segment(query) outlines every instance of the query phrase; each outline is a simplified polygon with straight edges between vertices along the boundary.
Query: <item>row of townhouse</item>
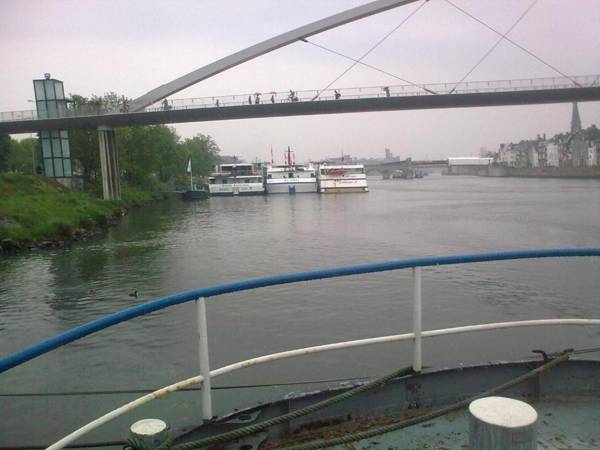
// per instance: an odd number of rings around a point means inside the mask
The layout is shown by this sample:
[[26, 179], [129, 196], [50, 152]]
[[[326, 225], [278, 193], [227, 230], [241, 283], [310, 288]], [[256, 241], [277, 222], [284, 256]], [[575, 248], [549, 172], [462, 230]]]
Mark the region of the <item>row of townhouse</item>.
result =
[[600, 139], [591, 140], [585, 139], [582, 133], [561, 133], [548, 140], [540, 135], [536, 140], [529, 140], [516, 143], [501, 144], [496, 156], [496, 163], [504, 166], [524, 168], [549, 167], [588, 167], [600, 165]]

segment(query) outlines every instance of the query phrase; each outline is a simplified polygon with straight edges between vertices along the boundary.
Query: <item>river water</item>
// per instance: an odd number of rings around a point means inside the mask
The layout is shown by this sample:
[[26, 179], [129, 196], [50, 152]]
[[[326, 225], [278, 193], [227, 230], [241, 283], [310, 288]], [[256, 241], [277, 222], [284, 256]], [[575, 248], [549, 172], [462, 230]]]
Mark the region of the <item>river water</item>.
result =
[[[131, 211], [118, 226], [98, 237], [58, 250], [39, 251], [0, 260], [0, 354], [6, 354], [95, 318], [175, 292], [261, 276], [412, 257], [519, 249], [600, 246], [600, 183], [596, 180], [523, 179], [463, 177], [433, 175], [420, 180], [369, 180], [371, 193], [224, 198], [192, 203], [174, 200]], [[109, 393], [68, 396], [65, 392], [123, 391], [156, 388], [197, 374], [198, 362], [194, 304], [185, 304], [130, 321], [86, 338], [0, 375], [0, 446], [47, 444], [140, 393]], [[215, 368], [250, 357], [305, 346], [411, 331], [411, 273], [407, 270], [267, 288], [207, 300], [211, 367]], [[486, 263], [423, 269], [424, 329], [500, 321], [564, 317], [581, 318], [600, 317], [600, 259], [575, 258]], [[214, 390], [217, 414], [297, 390], [330, 385], [313, 381], [377, 375], [411, 363], [410, 343], [401, 343], [331, 353], [279, 362], [242, 371], [212, 381], [218, 387], [260, 384], [277, 384], [273, 387]], [[502, 331], [432, 339], [424, 341], [424, 364], [439, 367], [529, 356], [534, 347], [550, 350], [598, 345], [600, 333], [597, 328], [554, 328]], [[128, 424], [141, 417], [159, 416], [179, 428], [197, 422], [199, 392], [186, 392], [158, 401], [87, 437], [87, 442], [125, 438]], [[306, 386], [281, 386], [298, 381], [312, 381]]]

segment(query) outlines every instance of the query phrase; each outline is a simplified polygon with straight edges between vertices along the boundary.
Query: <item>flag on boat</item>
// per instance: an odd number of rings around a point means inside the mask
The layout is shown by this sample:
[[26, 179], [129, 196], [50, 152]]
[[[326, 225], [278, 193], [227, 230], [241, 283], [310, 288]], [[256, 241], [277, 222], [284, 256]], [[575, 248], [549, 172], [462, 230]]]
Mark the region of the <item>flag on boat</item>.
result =
[[191, 157], [188, 162], [187, 168], [186, 171], [187, 173], [191, 173], [192, 169], [191, 164]]

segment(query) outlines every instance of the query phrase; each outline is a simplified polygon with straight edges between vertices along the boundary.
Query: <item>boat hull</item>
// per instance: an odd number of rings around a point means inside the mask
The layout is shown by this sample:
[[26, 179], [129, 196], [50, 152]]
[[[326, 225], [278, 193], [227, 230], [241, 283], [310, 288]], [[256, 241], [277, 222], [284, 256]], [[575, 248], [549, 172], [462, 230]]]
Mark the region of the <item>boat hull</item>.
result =
[[369, 191], [366, 179], [339, 178], [341, 179], [329, 179], [321, 180], [319, 184], [319, 192], [324, 193], [333, 193], [356, 192], [367, 192]]
[[321, 188], [319, 192], [324, 194], [331, 193], [364, 193], [369, 192], [369, 191], [368, 187], [328, 187], [326, 188]]
[[207, 191], [187, 191], [182, 193], [182, 195], [183, 199], [188, 200], [204, 200], [208, 198], [209, 196], [209, 192]]
[[320, 193], [335, 193], [358, 192], [369, 192], [366, 176], [362, 165], [322, 165], [318, 171], [318, 184]]
[[256, 183], [250, 184], [231, 184], [209, 185], [210, 196], [228, 196], [261, 195], [265, 195], [265, 189], [263, 185]]
[[248, 192], [225, 192], [211, 193], [210, 197], [223, 197], [242, 196], [256, 196], [265, 195], [264, 191], [259, 192], [255, 191], [250, 191]]
[[[298, 181], [292, 180], [284, 182], [271, 182], [271, 179], [267, 183], [267, 194], [285, 194], [308, 193], [318, 193], [318, 188], [316, 179], [311, 179], [306, 181]], [[301, 180], [300, 178], [295, 180]]]

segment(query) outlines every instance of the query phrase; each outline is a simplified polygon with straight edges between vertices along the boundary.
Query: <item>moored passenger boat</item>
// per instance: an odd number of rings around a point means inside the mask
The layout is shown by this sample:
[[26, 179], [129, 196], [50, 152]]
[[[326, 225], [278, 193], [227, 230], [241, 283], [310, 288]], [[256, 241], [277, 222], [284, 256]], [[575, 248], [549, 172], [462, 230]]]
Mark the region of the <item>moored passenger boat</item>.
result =
[[285, 164], [279, 165], [271, 164], [267, 166], [266, 173], [266, 189], [268, 194], [285, 193], [285, 194], [306, 193], [318, 193], [316, 170], [312, 164], [304, 165], [299, 165], [294, 162], [293, 153], [288, 146], [285, 156]]
[[332, 165], [326, 163], [319, 165], [318, 176], [319, 193], [350, 192], [369, 192], [364, 166], [361, 164], [340, 164]]
[[315, 168], [311, 165], [303, 166], [305, 165], [286, 166], [270, 165], [267, 169], [266, 188], [268, 194], [273, 194], [282, 193], [286, 194], [305, 193], [318, 193], [316, 173]]
[[258, 172], [253, 164], [245, 163], [237, 164], [223, 164], [215, 166], [215, 170], [209, 178], [209, 191], [211, 196], [257, 195], [263, 195], [265, 191], [263, 180], [263, 176]]

